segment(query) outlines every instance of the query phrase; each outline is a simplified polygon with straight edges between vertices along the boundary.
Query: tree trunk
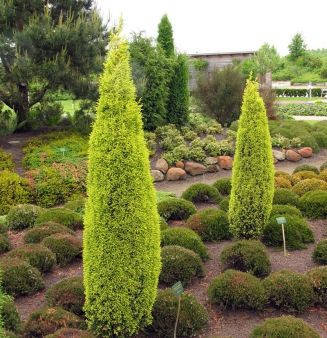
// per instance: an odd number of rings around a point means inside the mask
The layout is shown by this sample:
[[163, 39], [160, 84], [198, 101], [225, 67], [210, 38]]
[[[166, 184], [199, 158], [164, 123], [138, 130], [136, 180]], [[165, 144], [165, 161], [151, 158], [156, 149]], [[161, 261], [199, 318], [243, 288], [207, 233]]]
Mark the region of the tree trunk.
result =
[[17, 129], [22, 129], [25, 123], [24, 123], [27, 119], [28, 112], [29, 110], [29, 106], [28, 89], [27, 84], [23, 83], [21, 83], [17, 85], [19, 93], [19, 99], [15, 104], [14, 102], [14, 107], [13, 107], [17, 115]]

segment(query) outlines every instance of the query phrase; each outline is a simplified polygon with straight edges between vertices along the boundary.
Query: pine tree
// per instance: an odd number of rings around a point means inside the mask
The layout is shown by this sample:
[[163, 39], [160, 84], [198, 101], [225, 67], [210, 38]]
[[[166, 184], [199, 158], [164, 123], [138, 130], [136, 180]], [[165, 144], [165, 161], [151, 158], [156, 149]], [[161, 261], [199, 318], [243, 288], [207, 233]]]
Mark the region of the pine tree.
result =
[[142, 327], [150, 323], [152, 306], [155, 300], [160, 269], [160, 234], [155, 192], [151, 176], [147, 150], [143, 130], [140, 108], [135, 98], [135, 89], [132, 80], [127, 42], [121, 38], [120, 29], [111, 37], [110, 46], [103, 74], [100, 81], [100, 97], [98, 102], [96, 118], [90, 138], [87, 189], [88, 196], [85, 213], [85, 228], [83, 242], [84, 281], [86, 297], [85, 311], [89, 327], [95, 334], [101, 337], [121, 336], [125, 337], [134, 334]]
[[182, 126], [186, 123], [188, 119], [189, 105], [189, 72], [187, 60], [186, 56], [180, 54], [178, 55], [174, 64], [173, 70], [173, 74], [170, 83], [170, 89], [168, 101], [167, 114], [167, 121], [178, 126]]
[[274, 191], [274, 170], [272, 149], [267, 117], [263, 101], [258, 92], [258, 83], [248, 79], [243, 98], [242, 110], [238, 126], [236, 148], [232, 177], [232, 187], [229, 211], [229, 217], [231, 230], [234, 236], [238, 238], [256, 238], [260, 237], [269, 217], [271, 210]]
[[162, 47], [165, 52], [167, 57], [171, 57], [174, 56], [174, 46], [173, 33], [172, 26], [169, 20], [167, 15], [164, 15], [161, 20], [158, 26], [158, 35], [157, 40], [158, 44]]
[[32, 0], [0, 0], [0, 100], [16, 112], [19, 126], [26, 125], [30, 108], [37, 103], [42, 102], [46, 97], [47, 93], [59, 89], [63, 89], [73, 92], [77, 98], [88, 98], [93, 93], [97, 94], [94, 74], [101, 72], [107, 42], [106, 33], [106, 28], [102, 23], [100, 16], [94, 8], [94, 0]]
[[288, 46], [290, 54], [290, 58], [293, 60], [295, 60], [301, 56], [302, 56], [305, 54], [306, 50], [306, 46], [303, 39], [302, 35], [299, 33], [297, 33], [293, 38], [289, 46]]

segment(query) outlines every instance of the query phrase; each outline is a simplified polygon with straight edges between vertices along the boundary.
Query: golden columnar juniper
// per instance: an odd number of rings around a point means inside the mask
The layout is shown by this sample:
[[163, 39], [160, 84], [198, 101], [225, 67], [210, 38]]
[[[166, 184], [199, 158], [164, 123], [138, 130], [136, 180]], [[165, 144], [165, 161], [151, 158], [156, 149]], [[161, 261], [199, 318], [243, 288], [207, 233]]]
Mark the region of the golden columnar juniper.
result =
[[274, 170], [272, 150], [267, 118], [264, 103], [258, 92], [258, 83], [249, 79], [244, 92], [241, 116], [240, 117], [237, 135], [236, 150], [232, 178], [232, 187], [229, 211], [230, 227], [234, 236], [240, 238], [256, 238], [260, 237], [269, 217], [271, 210], [274, 191]]
[[110, 48], [104, 67], [104, 72], [100, 80], [100, 97], [98, 102], [96, 120], [90, 137], [87, 185], [88, 198], [86, 203], [83, 259], [84, 269], [84, 280], [86, 299], [85, 310], [89, 328], [100, 337], [120, 336], [124, 337], [134, 334], [143, 326], [151, 323], [151, 310], [156, 297], [158, 278], [160, 270], [160, 232], [155, 193], [151, 176], [147, 150], [144, 137], [140, 108], [135, 99], [135, 88], [132, 81], [127, 42], [121, 38], [120, 29], [110, 37]]

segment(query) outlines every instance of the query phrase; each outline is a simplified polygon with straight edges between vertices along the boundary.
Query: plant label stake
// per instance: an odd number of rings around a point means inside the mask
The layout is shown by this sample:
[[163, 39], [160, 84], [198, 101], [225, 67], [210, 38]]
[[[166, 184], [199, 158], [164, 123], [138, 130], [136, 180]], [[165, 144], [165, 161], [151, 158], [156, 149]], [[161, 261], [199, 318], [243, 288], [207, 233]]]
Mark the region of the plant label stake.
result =
[[177, 313], [174, 330], [174, 338], [178, 337], [177, 336], [177, 330], [178, 322], [180, 311], [181, 295], [183, 294], [184, 290], [181, 282], [179, 281], [172, 286], [172, 290], [174, 294], [178, 299], [178, 304]]
[[284, 256], [287, 256], [286, 247], [285, 232], [284, 228], [284, 224], [288, 223], [287, 222], [285, 217], [277, 217], [276, 219], [278, 224], [280, 224], [282, 228], [283, 245], [284, 251]]

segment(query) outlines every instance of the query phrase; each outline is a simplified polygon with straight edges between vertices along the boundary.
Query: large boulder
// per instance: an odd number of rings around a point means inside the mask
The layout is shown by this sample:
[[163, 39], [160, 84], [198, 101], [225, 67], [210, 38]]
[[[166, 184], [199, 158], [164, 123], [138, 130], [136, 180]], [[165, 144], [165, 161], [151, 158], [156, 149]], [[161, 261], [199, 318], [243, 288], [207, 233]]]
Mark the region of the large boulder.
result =
[[312, 157], [313, 153], [313, 151], [311, 147], [305, 147], [300, 149], [299, 148], [298, 152], [303, 158], [307, 158]]
[[273, 152], [274, 158], [278, 160], [279, 161], [284, 161], [286, 157], [285, 153], [284, 151], [280, 151], [273, 149]]
[[286, 151], [286, 159], [290, 161], [295, 162], [300, 161], [302, 157], [301, 156], [299, 153], [291, 149], [290, 149]]
[[177, 161], [175, 165], [178, 169], [179, 168], [184, 169], [185, 165], [184, 166], [184, 162], [181, 161]]
[[186, 176], [186, 171], [180, 168], [173, 167], [169, 169], [166, 175], [166, 179], [169, 181], [175, 181], [184, 179]]
[[163, 173], [159, 170], [151, 170], [151, 174], [153, 178], [154, 182], [156, 182], [163, 181], [165, 177]]
[[194, 176], [203, 174], [206, 172], [206, 168], [203, 164], [191, 161], [187, 161], [185, 164], [185, 171], [191, 175]]
[[160, 158], [156, 161], [155, 165], [155, 169], [158, 170], [159, 170], [163, 173], [166, 174], [168, 170], [169, 166], [166, 160], [162, 158]]
[[232, 157], [228, 156], [218, 156], [218, 163], [220, 168], [223, 169], [229, 170], [232, 169], [233, 164], [233, 160]]

